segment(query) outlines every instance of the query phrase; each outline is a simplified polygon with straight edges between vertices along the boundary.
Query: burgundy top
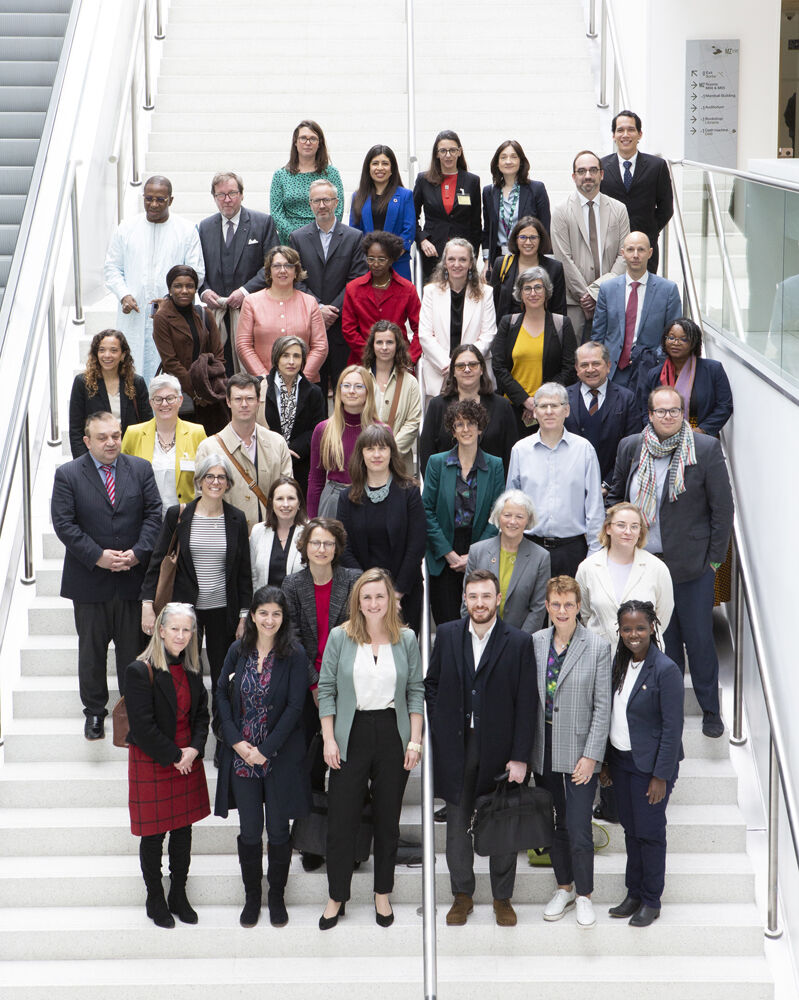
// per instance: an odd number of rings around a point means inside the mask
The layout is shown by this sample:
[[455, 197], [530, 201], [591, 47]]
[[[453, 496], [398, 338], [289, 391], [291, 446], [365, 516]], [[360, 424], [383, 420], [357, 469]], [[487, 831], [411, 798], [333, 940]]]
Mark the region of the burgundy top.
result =
[[342, 334], [351, 348], [348, 365], [362, 364], [362, 354], [372, 326], [379, 320], [386, 320], [396, 323], [401, 329], [407, 341], [406, 320], [410, 325], [414, 338], [409, 344], [411, 358], [415, 365], [422, 353], [418, 337], [418, 325], [420, 310], [420, 301], [414, 285], [392, 270], [390, 285], [384, 290], [373, 288], [371, 272], [356, 278], [346, 284], [342, 313]]
[[[316, 659], [314, 665], [318, 674], [321, 669], [321, 664], [329, 633], [329, 612], [333, 581], [332, 576], [330, 581], [321, 585], [314, 584], [318, 642]], [[314, 684], [309, 688], [313, 690], [318, 685]]]
[[356, 441], [361, 431], [361, 414], [351, 414], [344, 411], [345, 428], [343, 433], [344, 469], [326, 470], [322, 464], [320, 454], [320, 441], [329, 420], [321, 421], [314, 429], [311, 440], [310, 461], [307, 500], [307, 510], [309, 518], [316, 517], [323, 488], [327, 480], [345, 484], [350, 484], [348, 467]]

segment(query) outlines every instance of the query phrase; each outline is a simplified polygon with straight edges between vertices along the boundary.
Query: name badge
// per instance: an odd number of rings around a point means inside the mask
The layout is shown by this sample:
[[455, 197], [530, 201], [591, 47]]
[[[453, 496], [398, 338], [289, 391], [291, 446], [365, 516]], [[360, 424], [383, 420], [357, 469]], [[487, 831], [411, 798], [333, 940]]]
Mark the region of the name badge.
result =
[[457, 204], [464, 206], [471, 206], [471, 200], [470, 195], [464, 193], [459, 193], [457, 196]]
[[180, 458], [180, 471], [184, 471], [195, 472], [195, 460], [188, 458]]

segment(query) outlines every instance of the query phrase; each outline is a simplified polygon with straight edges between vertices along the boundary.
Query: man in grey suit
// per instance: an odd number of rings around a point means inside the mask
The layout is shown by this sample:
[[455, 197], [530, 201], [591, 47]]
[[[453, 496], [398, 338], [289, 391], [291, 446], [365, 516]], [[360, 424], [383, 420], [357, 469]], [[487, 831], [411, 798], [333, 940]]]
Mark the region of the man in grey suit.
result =
[[621, 247], [630, 230], [627, 209], [618, 201], [599, 192], [603, 174], [599, 157], [594, 152], [583, 150], [574, 158], [572, 176], [576, 189], [565, 202], [555, 208], [552, 214], [551, 239], [554, 255], [563, 265], [566, 288], [567, 313], [572, 323], [578, 344], [589, 338], [599, 287], [610, 278], [623, 272], [624, 268]]
[[674, 589], [674, 613], [664, 636], [665, 652], [684, 671], [687, 651], [694, 691], [703, 713], [703, 734], [714, 739], [724, 735], [718, 697], [718, 661], [713, 636], [714, 579], [716, 571], [726, 556], [733, 520], [733, 504], [729, 476], [718, 439], [694, 431], [684, 417], [684, 401], [674, 388], [660, 387], [651, 391], [648, 402], [649, 422], [643, 433], [626, 438], [620, 443], [608, 505], [628, 499], [640, 508], [649, 532], [645, 548], [662, 558], [671, 573]]
[[88, 453], [56, 469], [50, 512], [55, 533], [66, 547], [60, 594], [73, 601], [75, 624], [78, 636], [78, 663], [80, 698], [84, 706], [86, 740], [103, 739], [108, 694], [106, 660], [109, 641], [114, 640], [119, 691], [123, 693], [125, 669], [143, 650], [147, 639], [142, 635], [139, 593], [149, 559], [161, 527], [161, 500], [150, 462], [121, 453], [121, 428], [119, 420], [106, 411], [89, 415], [84, 439]]
[[219, 172], [212, 179], [211, 192], [219, 211], [203, 220], [197, 226], [205, 264], [205, 279], [199, 290], [202, 301], [213, 310], [221, 334], [226, 331], [225, 362], [228, 377], [240, 369], [234, 349], [235, 333], [241, 306], [246, 295], [265, 288], [264, 258], [267, 251], [278, 243], [277, 231], [269, 214], [249, 210], [242, 205], [244, 187], [241, 176], [232, 172]]
[[341, 327], [341, 313], [346, 283], [368, 271], [361, 245], [363, 233], [336, 220], [338, 198], [335, 186], [328, 181], [320, 180], [311, 183], [309, 198], [315, 221], [294, 231], [290, 238], [290, 244], [300, 255], [302, 266], [307, 274], [302, 287], [317, 299], [326, 325], [328, 341], [328, 355], [320, 373], [320, 385], [324, 393], [329, 382], [334, 391], [341, 373], [347, 365], [350, 348], [344, 339]]
[[641, 232], [632, 232], [623, 240], [622, 253], [626, 267], [625, 273], [606, 282], [600, 288], [595, 310], [591, 340], [607, 345], [611, 361], [610, 377], [617, 385], [628, 386], [635, 391], [638, 372], [647, 370], [657, 363], [657, 354], [665, 329], [681, 315], [682, 306], [678, 287], [675, 282], [648, 272], [647, 266], [653, 252], [648, 236]]

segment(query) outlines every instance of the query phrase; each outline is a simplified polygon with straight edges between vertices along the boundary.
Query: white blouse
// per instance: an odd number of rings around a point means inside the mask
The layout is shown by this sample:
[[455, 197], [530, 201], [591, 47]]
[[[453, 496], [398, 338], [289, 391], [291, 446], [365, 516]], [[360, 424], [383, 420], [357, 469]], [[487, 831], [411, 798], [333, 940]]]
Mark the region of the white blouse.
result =
[[163, 449], [156, 433], [152, 461], [152, 467], [157, 486], [162, 500], [162, 520], [168, 508], [178, 504], [178, 499], [176, 487], [175, 456], [175, 445], [168, 452]]
[[360, 711], [376, 711], [393, 708], [396, 685], [396, 668], [391, 644], [385, 643], [378, 647], [377, 662], [373, 654], [371, 644], [362, 644], [358, 647], [353, 666], [353, 681], [356, 699], [356, 709]]
[[631, 744], [626, 710], [628, 702], [644, 661], [629, 663], [621, 691], [614, 691], [613, 698], [610, 731], [610, 741], [615, 748], [622, 751], [631, 751]]

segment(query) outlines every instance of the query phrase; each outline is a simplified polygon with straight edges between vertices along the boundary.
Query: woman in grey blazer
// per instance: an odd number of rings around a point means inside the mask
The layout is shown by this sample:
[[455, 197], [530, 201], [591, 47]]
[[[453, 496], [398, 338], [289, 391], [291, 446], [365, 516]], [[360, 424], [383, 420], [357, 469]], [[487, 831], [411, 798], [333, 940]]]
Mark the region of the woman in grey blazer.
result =
[[580, 606], [580, 587], [571, 576], [552, 577], [547, 586], [546, 607], [554, 626], [537, 632], [533, 638], [539, 698], [532, 762], [536, 785], [548, 789], [553, 795], [556, 816], [555, 835], [550, 853], [557, 884], [556, 891], [544, 910], [544, 920], [560, 920], [566, 910], [576, 905], [578, 926], [586, 928], [596, 924], [590, 897], [593, 890], [593, 846], [591, 815], [600, 767], [604, 759], [611, 712], [611, 656], [609, 643], [577, 622]]
[[356, 837], [366, 794], [371, 793], [374, 830], [374, 872], [375, 918], [378, 925], [387, 928], [393, 921], [393, 912], [388, 897], [393, 888], [395, 859], [399, 835], [399, 817], [408, 773], [418, 764], [421, 752], [424, 689], [419, 648], [414, 633], [401, 625], [393, 581], [384, 569], [370, 569], [360, 576], [352, 590], [349, 619], [331, 632], [323, 658], [318, 688], [325, 761], [329, 767], [327, 859], [329, 899], [318, 925], [322, 931], [335, 926], [350, 896]]
[[[551, 573], [549, 554], [544, 548], [524, 536], [524, 532], [532, 529], [538, 521], [531, 498], [520, 490], [512, 489], [499, 494], [488, 521], [500, 531], [497, 536], [472, 544], [469, 549], [464, 580], [476, 569], [488, 569], [499, 579], [501, 599], [499, 615], [504, 622], [531, 634], [543, 625], [546, 586]], [[464, 601], [461, 608], [461, 618], [467, 615]]]

